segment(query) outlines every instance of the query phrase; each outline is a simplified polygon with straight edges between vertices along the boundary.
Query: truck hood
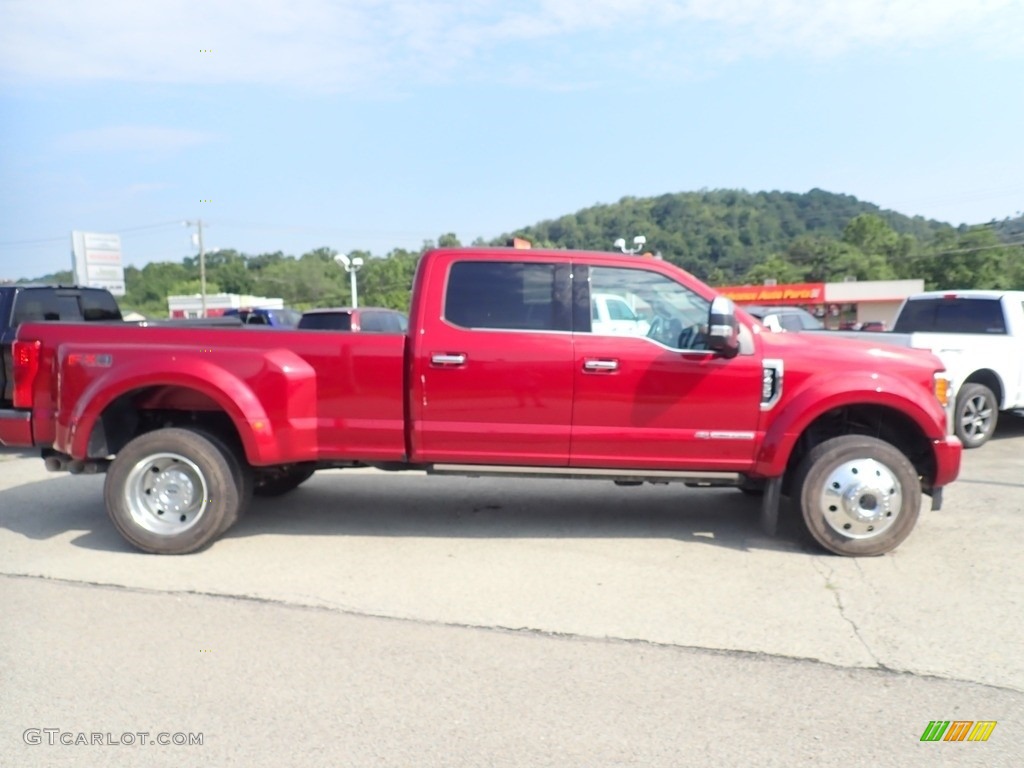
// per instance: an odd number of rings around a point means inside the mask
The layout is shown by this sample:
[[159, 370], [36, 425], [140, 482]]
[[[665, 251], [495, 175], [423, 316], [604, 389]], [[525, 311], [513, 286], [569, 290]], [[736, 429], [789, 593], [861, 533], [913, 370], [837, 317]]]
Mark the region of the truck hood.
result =
[[941, 360], [928, 350], [896, 346], [884, 343], [880, 338], [878, 343], [856, 339], [832, 337], [816, 333], [779, 333], [766, 331], [759, 334], [765, 357], [777, 357], [785, 360], [788, 369], [808, 367], [819, 371], [824, 368], [867, 370], [871, 372], [908, 374], [930, 381], [933, 374], [945, 368]]

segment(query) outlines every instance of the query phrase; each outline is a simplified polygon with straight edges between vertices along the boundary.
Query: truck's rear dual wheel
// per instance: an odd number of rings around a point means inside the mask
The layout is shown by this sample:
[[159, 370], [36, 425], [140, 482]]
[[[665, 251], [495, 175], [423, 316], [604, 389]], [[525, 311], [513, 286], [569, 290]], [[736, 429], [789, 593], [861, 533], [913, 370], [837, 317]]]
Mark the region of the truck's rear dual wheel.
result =
[[812, 538], [824, 548], [837, 554], [851, 556], [870, 556], [883, 554], [894, 549], [907, 538], [917, 521], [921, 503], [920, 483], [914, 467], [904, 455], [890, 444], [871, 437], [849, 435], [830, 439], [814, 447], [804, 459], [797, 472], [794, 493], [806, 527]]
[[185, 554], [201, 548], [229, 528], [239, 518], [252, 491], [252, 483], [235, 454], [218, 438], [188, 429], [166, 428], [147, 433], [133, 439], [120, 451], [107, 472], [104, 495], [108, 513], [120, 533], [132, 544], [143, 551], [161, 554]]

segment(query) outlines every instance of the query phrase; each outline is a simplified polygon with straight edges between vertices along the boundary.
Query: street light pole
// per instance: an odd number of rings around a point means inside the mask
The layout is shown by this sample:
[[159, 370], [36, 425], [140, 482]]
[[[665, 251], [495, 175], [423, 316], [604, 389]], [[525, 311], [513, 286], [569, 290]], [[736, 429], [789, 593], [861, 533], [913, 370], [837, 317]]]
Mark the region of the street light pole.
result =
[[363, 265], [363, 259], [359, 257], [350, 258], [344, 254], [339, 254], [334, 257], [334, 261], [348, 272], [350, 276], [350, 283], [353, 309], [358, 308], [357, 280], [356, 273]]
[[[197, 227], [197, 241], [199, 249], [200, 276], [201, 290], [201, 318], [207, 318], [207, 295], [206, 284], [205, 255], [202, 231], [202, 221], [197, 219], [194, 223]], [[188, 221], [183, 223], [187, 226], [192, 226], [193, 222]]]

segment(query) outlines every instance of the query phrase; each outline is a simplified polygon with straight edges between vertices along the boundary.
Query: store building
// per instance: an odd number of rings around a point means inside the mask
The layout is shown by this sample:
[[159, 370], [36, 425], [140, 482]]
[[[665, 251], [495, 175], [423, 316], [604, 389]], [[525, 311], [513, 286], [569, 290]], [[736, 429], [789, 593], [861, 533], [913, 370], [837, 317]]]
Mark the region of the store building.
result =
[[881, 323], [890, 330], [901, 303], [906, 297], [924, 291], [924, 281], [920, 279], [883, 281], [849, 281], [833, 283], [809, 283], [766, 285], [727, 286], [715, 289], [741, 305], [779, 305], [800, 306], [812, 312], [832, 328], [851, 323]]
[[[206, 316], [211, 317], [223, 316], [228, 309], [258, 308], [265, 309], [280, 309], [284, 308], [283, 299], [224, 293], [206, 295]], [[168, 296], [168, 305], [170, 318], [198, 318], [202, 316], [203, 303], [201, 293], [190, 295], [174, 295]]]

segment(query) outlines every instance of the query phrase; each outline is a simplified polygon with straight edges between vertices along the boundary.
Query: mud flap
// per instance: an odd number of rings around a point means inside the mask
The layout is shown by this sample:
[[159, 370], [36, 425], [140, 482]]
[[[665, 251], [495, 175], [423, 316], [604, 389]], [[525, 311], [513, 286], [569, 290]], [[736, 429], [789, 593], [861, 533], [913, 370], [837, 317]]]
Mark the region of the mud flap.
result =
[[782, 476], [771, 478], [766, 481], [762, 498], [761, 519], [760, 517], [762, 531], [769, 536], [775, 536], [777, 531]]

